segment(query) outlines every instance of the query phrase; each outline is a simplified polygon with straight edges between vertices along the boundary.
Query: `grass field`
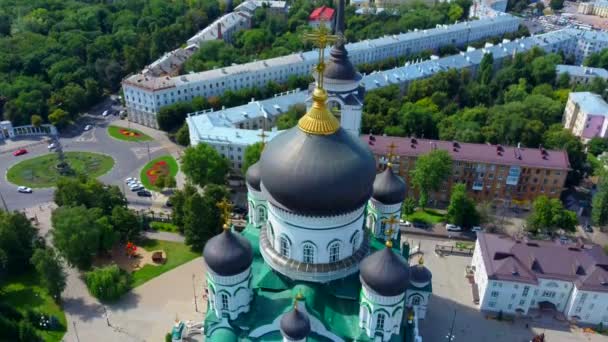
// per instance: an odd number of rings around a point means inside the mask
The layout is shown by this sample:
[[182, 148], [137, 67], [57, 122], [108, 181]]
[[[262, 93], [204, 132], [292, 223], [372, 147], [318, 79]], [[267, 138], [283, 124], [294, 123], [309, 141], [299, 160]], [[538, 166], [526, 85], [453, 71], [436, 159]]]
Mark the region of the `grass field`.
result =
[[177, 226], [171, 223], [167, 222], [151, 222], [150, 224], [150, 228], [151, 228], [158, 231], [163, 231], [167, 232], [178, 233], [179, 231]]
[[140, 174], [141, 181], [145, 188], [158, 191], [159, 189], [154, 186], [151, 182], [148, 176], [148, 171], [154, 168], [157, 163], [164, 161], [167, 165], [169, 171], [174, 178], [176, 176], [179, 169], [177, 162], [173, 157], [169, 155], [165, 155], [152, 160], [144, 166]]
[[7, 304], [24, 313], [28, 309], [55, 316], [63, 327], [63, 331], [39, 331], [39, 334], [48, 342], [57, 342], [61, 341], [65, 333], [65, 329], [67, 325], [65, 314], [50, 296], [46, 290], [40, 286], [37, 276], [33, 273], [11, 278], [0, 284], [0, 302]]
[[[118, 140], [133, 142], [138, 142], [149, 141], [153, 140], [151, 137], [136, 129], [110, 125], [108, 128], [108, 134], [112, 137]], [[122, 133], [121, 130], [127, 131], [134, 134], [131, 135]]]
[[[58, 162], [57, 153], [49, 153], [44, 155], [24, 160], [11, 167], [7, 173], [7, 178], [9, 182], [16, 184], [34, 188], [49, 187], [53, 187], [61, 175], [55, 168]], [[102, 154], [87, 152], [65, 152], [65, 156], [70, 167], [77, 173], [84, 173], [91, 177], [96, 178], [110, 171], [114, 165], [114, 160], [110, 156]]]
[[418, 209], [415, 213], [408, 216], [407, 218], [410, 222], [413, 221], [421, 221], [425, 222], [429, 224], [435, 224], [443, 222], [445, 218], [445, 215], [433, 210], [429, 209], [422, 210]]
[[190, 250], [190, 247], [182, 243], [156, 240], [147, 240], [142, 243], [137, 245], [149, 251], [160, 250], [165, 251], [167, 258], [166, 262], [160, 266], [146, 265], [139, 270], [132, 273], [133, 279], [133, 288], [134, 288], [164, 273], [200, 256], [201, 253], [196, 253]]

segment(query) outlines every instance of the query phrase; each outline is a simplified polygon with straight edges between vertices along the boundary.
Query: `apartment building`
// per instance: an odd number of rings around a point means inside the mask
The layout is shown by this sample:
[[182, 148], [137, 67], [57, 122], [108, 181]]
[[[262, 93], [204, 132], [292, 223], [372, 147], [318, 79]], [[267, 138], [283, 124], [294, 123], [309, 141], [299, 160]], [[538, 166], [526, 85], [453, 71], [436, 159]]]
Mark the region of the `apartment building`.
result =
[[510, 315], [529, 315], [531, 310], [548, 311], [564, 315], [568, 320], [589, 324], [608, 324], [608, 257], [600, 246], [548, 241], [515, 240], [507, 236], [483, 233], [478, 233], [474, 252], [471, 263], [475, 282], [472, 286], [476, 286], [479, 293], [479, 308], [484, 311], [499, 312]]
[[563, 151], [484, 144], [478, 144], [400, 137], [362, 135], [361, 139], [367, 144], [376, 157], [379, 169], [384, 169], [390, 145], [394, 144], [393, 169], [408, 183], [408, 196], [416, 197], [417, 193], [411, 185], [410, 171], [414, 169], [418, 157], [438, 149], [447, 151], [453, 159], [453, 171], [437, 193], [430, 193], [430, 201], [439, 205], [448, 203], [452, 186], [457, 183], [465, 183], [469, 196], [479, 203], [489, 202], [497, 206], [529, 208], [536, 197], [542, 195], [557, 199], [564, 188], [567, 174], [570, 168], [567, 153]]
[[308, 21], [309, 26], [313, 28], [317, 28], [323, 23], [330, 31], [333, 30], [335, 22], [335, 12], [336, 12], [333, 8], [326, 6], [321, 6], [313, 10], [309, 16]]
[[564, 128], [568, 129], [576, 136], [580, 137], [584, 143], [595, 137], [608, 137], [608, 105], [600, 95], [588, 92], [571, 92], [569, 96], [564, 112], [563, 120]]
[[608, 1], [602, 0], [590, 2], [580, 2], [577, 9], [578, 13], [589, 15], [593, 15], [598, 16], [603, 18], [608, 17]]
[[569, 75], [571, 85], [586, 85], [591, 83], [595, 78], [608, 79], [608, 70], [601, 68], [596, 68], [583, 66], [567, 65], [556, 65], [556, 72], [558, 76], [565, 73]]

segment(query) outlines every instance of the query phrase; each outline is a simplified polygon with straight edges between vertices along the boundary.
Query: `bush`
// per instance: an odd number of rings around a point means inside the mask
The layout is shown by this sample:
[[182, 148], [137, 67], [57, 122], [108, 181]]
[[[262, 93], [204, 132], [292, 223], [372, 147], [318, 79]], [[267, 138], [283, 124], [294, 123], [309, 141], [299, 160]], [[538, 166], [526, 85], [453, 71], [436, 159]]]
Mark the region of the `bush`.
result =
[[160, 222], [154, 221], [149, 223], [150, 228], [159, 231], [171, 232], [178, 233], [179, 231], [178, 227], [175, 225], [171, 223], [165, 222]]
[[165, 336], [165, 342], [172, 342], [172, 337], [171, 333], [167, 333]]
[[120, 269], [117, 265], [113, 265], [100, 268], [96, 268], [92, 271], [85, 273], [86, 283], [90, 293], [97, 298], [103, 301], [111, 301], [116, 300], [129, 290], [131, 286], [131, 275]]

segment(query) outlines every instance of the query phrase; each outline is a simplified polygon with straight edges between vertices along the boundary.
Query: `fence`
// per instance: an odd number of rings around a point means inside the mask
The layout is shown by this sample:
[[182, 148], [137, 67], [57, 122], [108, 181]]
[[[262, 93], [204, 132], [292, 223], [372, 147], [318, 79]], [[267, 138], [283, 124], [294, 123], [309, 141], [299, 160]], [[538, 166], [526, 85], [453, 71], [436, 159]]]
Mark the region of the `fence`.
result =
[[448, 246], [436, 245], [435, 248], [435, 253], [439, 255], [453, 254], [460, 255], [468, 256], [472, 256], [474, 251], [474, 247], [469, 248], [465, 248], [453, 246]]

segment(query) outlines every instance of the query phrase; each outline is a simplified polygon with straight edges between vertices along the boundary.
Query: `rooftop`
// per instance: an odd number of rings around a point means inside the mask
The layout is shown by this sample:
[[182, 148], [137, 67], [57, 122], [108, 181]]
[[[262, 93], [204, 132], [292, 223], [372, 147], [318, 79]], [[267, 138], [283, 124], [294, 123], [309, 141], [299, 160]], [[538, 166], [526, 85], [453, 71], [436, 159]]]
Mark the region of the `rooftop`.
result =
[[561, 64], [556, 66], [556, 70], [558, 74], [567, 73], [572, 76], [580, 76], [578, 77], [586, 76], [588, 77], [593, 76], [600, 77], [605, 79], [608, 78], [608, 70], [601, 68], [596, 68], [583, 66], [565, 65]]
[[567, 153], [563, 151], [550, 150], [531, 148], [521, 148], [499, 145], [467, 143], [403, 137], [376, 136], [362, 135], [361, 138], [376, 155], [385, 155], [389, 149], [389, 145], [393, 143], [397, 146], [394, 152], [395, 155], [413, 157], [428, 153], [435, 149], [446, 150], [454, 160], [471, 162], [539, 168], [562, 170], [570, 169]]
[[560, 280], [574, 282], [578, 290], [608, 292], [608, 257], [600, 246], [596, 245], [563, 244], [559, 242], [530, 240], [526, 241], [515, 240], [509, 237], [493, 234], [477, 233], [478, 242], [489, 279], [530, 283], [537, 284], [539, 278]]
[[334, 9], [326, 6], [322, 6], [313, 10], [309, 17], [309, 20], [313, 20], [315, 21], [319, 20], [326, 21], [331, 21], [333, 18], [335, 11]]
[[571, 92], [569, 95], [569, 99], [579, 105], [581, 110], [585, 113], [595, 115], [608, 116], [608, 103], [606, 103], [600, 95], [589, 92]]

